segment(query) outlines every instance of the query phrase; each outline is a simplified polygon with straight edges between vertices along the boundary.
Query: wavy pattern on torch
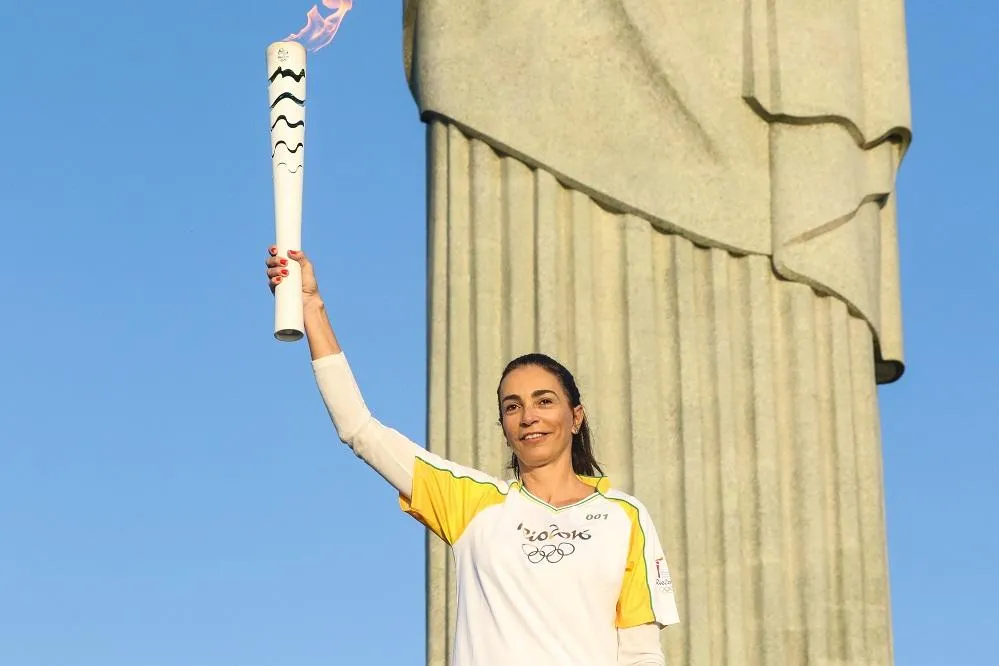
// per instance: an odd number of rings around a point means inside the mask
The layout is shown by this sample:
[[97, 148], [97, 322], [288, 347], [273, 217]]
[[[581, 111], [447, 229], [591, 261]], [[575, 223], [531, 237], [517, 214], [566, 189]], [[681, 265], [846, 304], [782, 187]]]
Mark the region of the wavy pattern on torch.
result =
[[269, 82], [274, 82], [279, 76], [282, 78], [291, 78], [300, 83], [306, 76], [306, 70], [303, 69], [296, 73], [295, 71], [285, 68], [277, 68], [269, 78]]
[[297, 97], [292, 92], [283, 92], [276, 97], [271, 103], [270, 108], [273, 109], [281, 102], [286, 99], [290, 100], [299, 106], [305, 106], [305, 100]]
[[305, 123], [304, 120], [299, 120], [295, 122], [291, 122], [287, 117], [288, 116], [282, 114], [277, 117], [274, 121], [271, 127], [271, 130], [274, 130], [279, 122], [283, 120], [286, 126], [290, 129], [294, 129], [300, 127], [304, 127]]
[[304, 144], [300, 141], [296, 146], [292, 147], [285, 141], [281, 140], [274, 145], [274, 149], [272, 153], [272, 158], [276, 155], [278, 148], [284, 145], [286, 152], [293, 154], [298, 152], [298, 150], [304, 148]]
[[[497, 423], [496, 383], [506, 360], [539, 349], [562, 360], [575, 371], [594, 429], [596, 453], [615, 485], [636, 494], [650, 509], [668, 553], [680, 604], [681, 625], [663, 632], [668, 664], [707, 666], [810, 666], [839, 663], [885, 666], [892, 664], [879, 426], [870, 328], [835, 297], [821, 296], [805, 285], [775, 278], [768, 256], [739, 256], [658, 231], [640, 218], [608, 210], [582, 194], [436, 119], [429, 124], [430, 357], [428, 446], [434, 453], [506, 477], [507, 450]], [[452, 562], [440, 540], [428, 539], [428, 660], [434, 666], [447, 664], [455, 609]]]

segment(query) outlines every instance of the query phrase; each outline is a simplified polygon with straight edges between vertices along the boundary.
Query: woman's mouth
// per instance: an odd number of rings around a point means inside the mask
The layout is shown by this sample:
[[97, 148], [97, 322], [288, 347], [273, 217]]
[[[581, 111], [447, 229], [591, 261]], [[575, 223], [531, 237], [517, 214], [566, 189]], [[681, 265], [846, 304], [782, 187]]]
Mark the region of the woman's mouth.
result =
[[545, 438], [550, 433], [530, 433], [520, 438], [524, 441], [530, 443], [534, 443], [539, 441]]

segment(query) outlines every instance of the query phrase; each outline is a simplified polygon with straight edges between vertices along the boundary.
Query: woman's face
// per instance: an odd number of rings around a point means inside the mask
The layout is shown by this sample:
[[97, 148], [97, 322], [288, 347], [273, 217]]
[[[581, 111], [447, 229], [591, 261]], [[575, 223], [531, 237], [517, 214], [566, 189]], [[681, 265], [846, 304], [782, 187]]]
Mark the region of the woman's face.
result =
[[500, 408], [504, 433], [508, 443], [519, 460], [521, 472], [544, 466], [571, 454], [572, 435], [583, 421], [583, 406], [572, 407], [567, 394], [556, 376], [541, 367], [532, 365], [513, 369], [502, 381], [500, 387]]

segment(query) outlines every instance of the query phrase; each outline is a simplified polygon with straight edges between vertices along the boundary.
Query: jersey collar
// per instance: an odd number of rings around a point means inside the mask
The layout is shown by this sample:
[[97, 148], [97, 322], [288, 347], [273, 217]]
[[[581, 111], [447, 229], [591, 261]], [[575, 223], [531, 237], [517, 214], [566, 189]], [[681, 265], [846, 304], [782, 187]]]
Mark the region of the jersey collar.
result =
[[[611, 483], [609, 477], [605, 476], [596, 477], [576, 474], [577, 478], [588, 485], [592, 487], [599, 493], [604, 493], [611, 489]], [[511, 487], [518, 490], [526, 490], [523, 485], [519, 480], [515, 479], [509, 482]]]
[[609, 478], [605, 476], [597, 477], [586, 476], [577, 474], [577, 478], [593, 488], [596, 492], [570, 505], [562, 507], [556, 507], [538, 498], [529, 492], [518, 479], [511, 482], [511, 487], [530, 499], [556, 512], [560, 512], [574, 507], [587, 502], [597, 496], [604, 494], [611, 486]]

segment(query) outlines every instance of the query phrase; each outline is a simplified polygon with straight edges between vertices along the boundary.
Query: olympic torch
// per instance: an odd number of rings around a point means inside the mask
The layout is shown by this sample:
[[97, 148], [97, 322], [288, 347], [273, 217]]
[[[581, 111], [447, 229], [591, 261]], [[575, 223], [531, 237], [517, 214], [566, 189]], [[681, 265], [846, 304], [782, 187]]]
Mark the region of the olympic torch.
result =
[[[306, 49], [294, 40], [271, 43], [266, 51], [269, 80], [270, 127], [277, 255], [287, 258], [289, 249], [301, 250], [302, 208], [304, 173], [306, 81]], [[289, 274], [275, 288], [274, 337], [280, 341], [297, 341], [304, 336], [304, 327], [301, 292], [302, 280], [300, 268], [297, 262], [289, 261], [287, 267]]]
[[[322, 5], [333, 12], [324, 17], [316, 4], [308, 11], [306, 24], [300, 31], [269, 45], [266, 52], [270, 114], [270, 130], [277, 256], [286, 258], [289, 250], [301, 250], [302, 210], [304, 174], [307, 45], [313, 53], [323, 48], [333, 40], [347, 12], [351, 10], [353, 0], [322, 0]], [[289, 274], [275, 288], [274, 337], [280, 341], [298, 341], [305, 335], [301, 293], [302, 277], [298, 262], [289, 261], [287, 267]]]

